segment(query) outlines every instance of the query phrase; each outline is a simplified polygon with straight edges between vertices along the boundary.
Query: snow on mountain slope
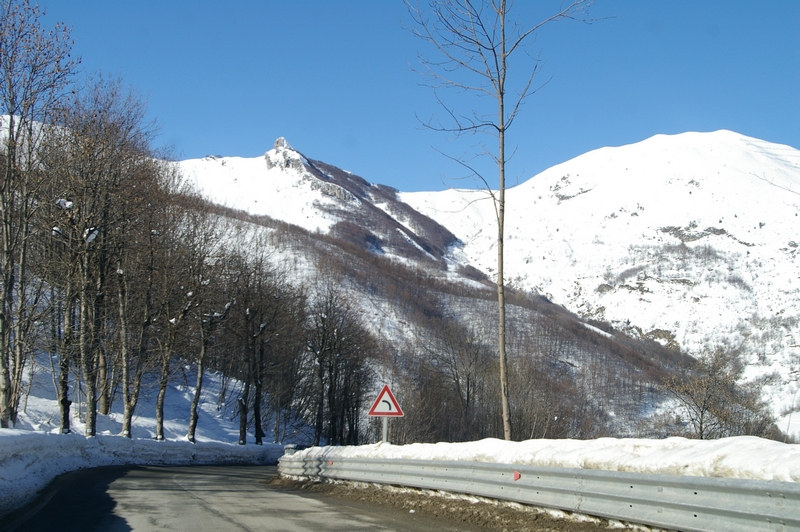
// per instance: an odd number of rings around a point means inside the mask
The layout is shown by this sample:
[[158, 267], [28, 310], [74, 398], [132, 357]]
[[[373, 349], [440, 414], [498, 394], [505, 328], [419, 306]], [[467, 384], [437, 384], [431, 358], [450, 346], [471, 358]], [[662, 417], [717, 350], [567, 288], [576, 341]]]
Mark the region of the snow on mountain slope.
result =
[[[673, 344], [695, 354], [714, 347], [742, 348], [747, 357], [749, 376], [778, 371], [782, 382], [771, 391], [777, 413], [796, 405], [800, 364], [800, 264], [797, 259], [800, 221], [800, 151], [727, 131], [656, 136], [633, 145], [596, 150], [551, 168], [507, 192], [505, 269], [509, 283], [539, 292], [580, 315], [607, 321], [629, 332]], [[493, 207], [484, 190], [402, 193], [400, 199], [449, 228], [464, 244], [463, 251], [472, 265], [490, 273], [496, 272], [496, 225]]]
[[211, 198], [217, 203], [232, 208], [246, 211], [255, 215], [267, 215], [301, 227], [310, 231], [328, 231], [337, 220], [315, 206], [316, 203], [335, 203], [335, 197], [324, 194], [321, 189], [312, 187], [316, 179], [302, 164], [302, 156], [292, 151], [285, 139], [279, 139], [274, 150], [269, 152], [262, 158], [218, 157], [214, 156], [184, 161], [180, 164], [185, 176], [203, 196]]
[[379, 254], [385, 254], [405, 260], [426, 261], [444, 267], [442, 259], [448, 248], [456, 239], [448, 230], [398, 200], [394, 189], [370, 183], [359, 177], [320, 161], [311, 160], [292, 148], [284, 138], [278, 138], [272, 148], [261, 158], [209, 157], [178, 163], [186, 179], [203, 196], [216, 203], [254, 215], [264, 215], [311, 231], [334, 236]]
[[[536, 291], [584, 317], [605, 321], [633, 335], [656, 340], [696, 355], [718, 347], [742, 350], [749, 378], [774, 373], [781, 377], [769, 391], [776, 414], [786, 414], [779, 428], [789, 429], [789, 410], [800, 406], [800, 310], [796, 305], [800, 291], [800, 266], [796, 260], [800, 243], [800, 151], [727, 131], [656, 136], [632, 145], [596, 150], [551, 168], [507, 192], [505, 261], [508, 282], [517, 287]], [[250, 159], [210, 157], [180, 163], [185, 175], [210, 200], [254, 214], [263, 214], [310, 230], [328, 234], [413, 265], [449, 270], [454, 277], [460, 266], [473, 266], [491, 275], [496, 271], [496, 226], [494, 208], [486, 191], [464, 190], [405, 193], [374, 184], [322, 162], [310, 160], [280, 139], [264, 157]]]

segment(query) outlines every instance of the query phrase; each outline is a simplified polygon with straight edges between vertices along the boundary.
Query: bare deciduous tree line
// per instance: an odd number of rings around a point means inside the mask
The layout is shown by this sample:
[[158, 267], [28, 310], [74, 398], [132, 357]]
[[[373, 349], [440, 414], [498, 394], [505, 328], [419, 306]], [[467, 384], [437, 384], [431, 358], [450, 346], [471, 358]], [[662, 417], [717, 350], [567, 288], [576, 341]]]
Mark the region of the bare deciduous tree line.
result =
[[76, 405], [90, 437], [97, 433], [97, 414], [108, 414], [115, 399], [123, 403], [122, 435], [129, 436], [144, 380], [157, 383], [156, 438], [164, 439], [164, 406], [168, 385], [188, 363], [195, 371], [194, 396], [188, 417], [187, 438], [195, 442], [205, 371], [222, 370], [232, 387], [224, 391], [237, 397], [241, 444], [252, 427], [257, 444], [265, 437], [264, 422], [272, 422], [275, 441], [281, 440], [287, 428], [300, 422], [313, 428], [315, 441], [358, 443], [362, 403], [372, 380], [364, 361], [373, 351], [373, 342], [360, 317], [331, 282], [320, 281], [318, 289], [307, 293], [291, 286], [286, 272], [275, 269], [264, 234], [246, 224], [217, 216], [184, 186], [175, 166], [153, 148], [154, 127], [146, 121], [146, 111], [140, 99], [117, 79], [97, 75], [78, 86], [74, 82], [78, 62], [70, 59], [69, 32], [61, 26], [50, 32], [41, 26], [42, 11], [25, 0], [1, 3], [0, 58], [2, 62], [3, 174], [0, 190], [2, 205], [2, 292], [0, 296], [0, 422], [5, 429], [17, 423], [26, 374], [38, 354], [49, 353], [55, 370], [61, 432], [68, 433]]
[[[552, 437], [585, 438], [604, 436], [662, 437], [673, 435], [700, 437], [685, 415], [666, 421], [654, 411], [661, 404], [678, 405], [669, 387], [676, 377], [681, 382], [695, 379], [701, 363], [671, 346], [648, 339], [635, 339], [616, 331], [607, 323], [583, 320], [541, 297], [511, 290], [509, 294], [508, 369], [513, 439]], [[357, 291], [374, 298], [378, 305], [388, 302], [400, 321], [415, 331], [405, 342], [396, 338], [384, 348], [381, 366], [407, 416], [391, 421], [391, 440], [400, 444], [421, 441], [453, 441], [504, 436], [498, 401], [497, 372], [496, 333], [490, 325], [495, 316], [489, 289], [445, 282], [436, 276], [392, 262], [351, 244], [320, 235], [306, 237], [307, 249], [339, 277], [357, 285]], [[739, 413], [760, 420], [756, 423], [731, 423], [728, 435], [747, 434], [778, 438], [769, 409], [762, 401], [754, 401], [751, 409], [739, 409]], [[731, 383], [737, 394], [747, 391], [751, 400], [759, 397], [763, 382], [742, 383], [738, 373]], [[734, 353], [726, 353], [732, 362], [738, 359]], [[373, 434], [378, 432], [377, 424], [371, 426]], [[743, 419], [738, 413], [732, 419]]]

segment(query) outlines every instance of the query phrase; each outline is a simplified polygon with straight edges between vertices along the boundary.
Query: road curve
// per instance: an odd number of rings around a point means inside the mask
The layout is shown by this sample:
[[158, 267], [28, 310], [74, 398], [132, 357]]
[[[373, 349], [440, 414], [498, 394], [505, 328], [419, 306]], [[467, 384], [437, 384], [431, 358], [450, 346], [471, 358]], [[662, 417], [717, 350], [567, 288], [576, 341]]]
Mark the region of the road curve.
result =
[[389, 531], [464, 530], [401, 511], [311, 496], [303, 496], [268, 485], [269, 480], [277, 474], [276, 467], [260, 466], [187, 466], [183, 467], [108, 467], [73, 472], [62, 476], [44, 490], [36, 501], [0, 520], [0, 531], [109, 531], [114, 532], [172, 530], [228, 532], [271, 531]]

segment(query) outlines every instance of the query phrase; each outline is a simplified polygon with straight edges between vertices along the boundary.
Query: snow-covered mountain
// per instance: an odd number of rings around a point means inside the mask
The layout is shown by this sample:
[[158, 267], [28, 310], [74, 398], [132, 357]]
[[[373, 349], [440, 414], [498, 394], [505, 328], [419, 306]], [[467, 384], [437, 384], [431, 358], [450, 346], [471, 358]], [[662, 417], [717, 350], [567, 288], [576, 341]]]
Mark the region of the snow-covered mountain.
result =
[[398, 200], [394, 189], [370, 183], [359, 177], [323, 162], [310, 159], [293, 149], [284, 138], [278, 138], [272, 148], [261, 158], [214, 157], [184, 161], [181, 165], [184, 175], [205, 197], [219, 204], [255, 215], [264, 215], [302, 228], [308, 231], [326, 233], [363, 245], [374, 252], [433, 262], [439, 262], [457, 240], [447, 229]]
[[[507, 192], [506, 217], [506, 269], [509, 281], [519, 287], [536, 291], [584, 317], [606, 321], [628, 333], [670, 343], [693, 354], [718, 347], [744, 350], [750, 376], [773, 371], [781, 375], [781, 384], [773, 392], [777, 411], [790, 407], [796, 399], [800, 374], [800, 263], [797, 250], [800, 242], [800, 151], [727, 131], [656, 136], [633, 145], [596, 150], [551, 168]], [[492, 205], [485, 201], [474, 201], [486, 193], [451, 189], [445, 192], [401, 194], [401, 199], [449, 228], [464, 244], [463, 250], [473, 266], [487, 272], [494, 271], [496, 260]]]
[[[596, 150], [549, 169], [507, 192], [506, 220], [506, 279], [517, 288], [534, 291], [584, 318], [607, 322], [631, 335], [654, 340], [696, 354], [719, 347], [741, 349], [749, 366], [748, 377], [777, 371], [781, 381], [771, 391], [776, 414], [795, 406], [800, 370], [800, 267], [797, 260], [800, 219], [800, 151], [727, 131], [656, 136], [634, 145]], [[209, 200], [256, 215], [265, 215], [312, 231], [338, 236], [374, 252], [467, 282], [481, 279], [473, 267], [492, 278], [496, 267], [496, 229], [493, 207], [486, 191], [462, 190], [401, 193], [301, 155], [282, 138], [262, 157], [250, 159], [214, 157], [181, 162], [184, 174]]]

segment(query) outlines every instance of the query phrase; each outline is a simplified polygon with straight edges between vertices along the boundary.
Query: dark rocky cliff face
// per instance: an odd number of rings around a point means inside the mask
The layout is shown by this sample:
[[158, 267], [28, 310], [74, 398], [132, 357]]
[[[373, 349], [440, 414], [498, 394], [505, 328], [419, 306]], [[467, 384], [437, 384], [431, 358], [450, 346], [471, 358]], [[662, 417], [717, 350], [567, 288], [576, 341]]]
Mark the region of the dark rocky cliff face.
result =
[[459, 245], [459, 241], [448, 229], [399, 200], [395, 190], [390, 187], [372, 184], [360, 177], [323, 162], [309, 159], [291, 147], [283, 137], [276, 140], [273, 151], [265, 159], [268, 168], [280, 167], [291, 168], [300, 172], [310, 181], [313, 189], [337, 200], [333, 205], [317, 204], [318, 208], [334, 215], [342, 220], [332, 227], [331, 235], [375, 253], [389, 253], [413, 260], [436, 264], [441, 268], [447, 267], [443, 259], [449, 247]]

